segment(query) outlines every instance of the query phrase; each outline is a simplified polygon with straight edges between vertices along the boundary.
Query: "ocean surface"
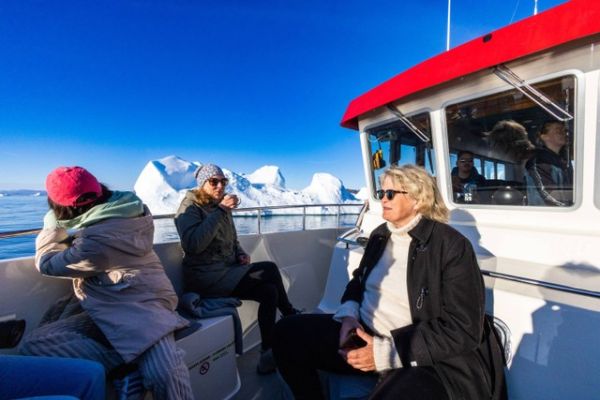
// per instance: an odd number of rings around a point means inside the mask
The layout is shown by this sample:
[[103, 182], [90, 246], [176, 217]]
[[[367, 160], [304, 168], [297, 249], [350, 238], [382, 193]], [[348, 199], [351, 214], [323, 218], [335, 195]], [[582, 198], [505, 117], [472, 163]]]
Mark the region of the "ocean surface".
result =
[[[43, 217], [48, 209], [46, 196], [25, 196], [13, 195], [0, 197], [0, 232], [41, 228]], [[0, 238], [0, 260], [12, 258], [33, 256], [35, 249], [34, 243], [36, 235], [28, 235], [19, 237], [4, 239]], [[302, 215], [282, 216], [262, 216], [260, 223], [262, 233], [302, 230]], [[345, 214], [339, 217], [328, 215], [312, 215], [306, 217], [306, 229], [316, 229], [340, 226], [349, 228], [355, 225], [358, 214]], [[171, 219], [157, 219], [155, 223], [155, 243], [174, 241], [180, 240]], [[235, 216], [234, 220], [239, 235], [258, 233], [258, 218], [250, 216]], [[356, 213], [360, 211], [360, 204], [356, 209]]]

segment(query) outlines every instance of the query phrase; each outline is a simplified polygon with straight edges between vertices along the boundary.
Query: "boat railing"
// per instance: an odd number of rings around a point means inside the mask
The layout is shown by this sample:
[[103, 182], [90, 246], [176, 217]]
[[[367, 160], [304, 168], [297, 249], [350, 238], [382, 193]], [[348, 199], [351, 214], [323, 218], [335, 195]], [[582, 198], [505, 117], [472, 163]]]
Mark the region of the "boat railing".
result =
[[[262, 219], [268, 216], [302, 216], [302, 230], [307, 230], [307, 216], [330, 216], [334, 215], [336, 218], [336, 227], [340, 229], [340, 219], [341, 215], [361, 215], [363, 210], [366, 206], [362, 203], [332, 203], [328, 204], [304, 204], [273, 206], [250, 207], [238, 208], [232, 210], [235, 217], [256, 217], [257, 221], [257, 233], [262, 234]], [[38, 234], [42, 228], [33, 228], [31, 229], [25, 229], [0, 232], [0, 239], [5, 239], [25, 236]], [[176, 214], [163, 214], [152, 216], [156, 220], [173, 219]], [[310, 212], [309, 209], [316, 209], [318, 208], [327, 208], [327, 212]], [[299, 212], [280, 212], [287, 209], [294, 210], [299, 210]], [[342, 212], [343, 209], [354, 209], [354, 212]]]

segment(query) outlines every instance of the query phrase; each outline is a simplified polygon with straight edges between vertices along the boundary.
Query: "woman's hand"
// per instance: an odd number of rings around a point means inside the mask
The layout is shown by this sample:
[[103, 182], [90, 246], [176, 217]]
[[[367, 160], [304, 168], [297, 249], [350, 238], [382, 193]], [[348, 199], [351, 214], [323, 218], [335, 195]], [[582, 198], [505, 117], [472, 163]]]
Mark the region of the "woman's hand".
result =
[[236, 208], [239, 203], [239, 200], [237, 196], [233, 194], [228, 194], [224, 196], [219, 205], [221, 207], [227, 211]]
[[245, 265], [250, 264], [251, 260], [251, 258], [249, 255], [245, 254], [239, 254], [237, 257], [238, 263], [242, 265]]
[[346, 361], [349, 365], [356, 369], [366, 372], [375, 371], [376, 367], [374, 358], [373, 345], [373, 337], [365, 332], [362, 328], [357, 328], [356, 332], [360, 338], [367, 342], [366, 346], [352, 350], [346, 350], [340, 349], [338, 352]]

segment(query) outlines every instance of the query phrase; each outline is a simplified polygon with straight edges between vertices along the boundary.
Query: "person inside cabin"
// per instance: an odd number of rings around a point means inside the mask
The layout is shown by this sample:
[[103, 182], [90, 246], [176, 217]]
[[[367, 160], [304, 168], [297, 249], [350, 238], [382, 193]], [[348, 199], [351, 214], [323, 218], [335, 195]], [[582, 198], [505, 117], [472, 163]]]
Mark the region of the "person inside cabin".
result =
[[474, 156], [472, 152], [464, 150], [458, 153], [456, 165], [451, 172], [452, 182], [454, 197], [457, 201], [466, 202], [475, 202], [477, 187], [484, 186], [486, 181], [486, 180], [477, 170], [474, 166]]
[[523, 164], [533, 156], [535, 151], [536, 147], [530, 140], [526, 129], [523, 125], [513, 120], [508, 119], [498, 121], [493, 127], [491, 131], [483, 133], [487, 142], [494, 158], [502, 160], [519, 165]]
[[538, 146], [535, 151], [535, 155], [526, 164], [526, 174], [528, 205], [569, 206], [573, 204], [573, 168], [567, 157], [567, 149], [568, 139], [567, 130], [563, 122], [556, 121], [549, 121], [543, 124], [538, 134]]
[[257, 369], [258, 374], [267, 374], [275, 371], [275, 365], [271, 351], [272, 333], [276, 318], [277, 309], [285, 316], [300, 313], [290, 303], [277, 265], [271, 261], [256, 262], [252, 263], [250, 257], [239, 244], [231, 210], [240, 205], [237, 196], [225, 192], [228, 182], [221, 168], [213, 164], [207, 164], [197, 169], [195, 176], [198, 185], [196, 189], [187, 192], [179, 207], [175, 217], [175, 223], [184, 253], [183, 261], [185, 290], [198, 293], [201, 297], [235, 297], [259, 302], [258, 323], [262, 341], [262, 349]]
[[43, 275], [72, 279], [78, 312], [62, 312], [62, 317], [41, 325], [24, 338], [20, 348], [22, 354], [31, 355], [82, 358], [100, 362], [109, 371], [126, 366], [137, 365], [136, 373], [142, 377], [144, 386], [153, 393], [154, 399], [193, 399], [189, 374], [181, 351], [177, 350], [174, 337], [174, 330], [187, 326], [188, 322], [176, 313], [177, 296], [153, 247], [154, 226], [150, 211], [133, 192], [111, 191], [83, 167], [58, 167], [47, 176], [46, 185], [50, 210], [44, 218], [44, 227], [36, 239], [35, 265]]
[[372, 231], [361, 261], [346, 288], [336, 314], [306, 314], [291, 316], [278, 321], [275, 329], [273, 349], [279, 371], [297, 399], [322, 399], [323, 395], [317, 369], [343, 374], [379, 376], [378, 382], [370, 395], [370, 399], [500, 399], [506, 397], [501, 350], [489, 319], [484, 314], [484, 286], [473, 248], [467, 238], [447, 224], [448, 211], [431, 176], [423, 168], [413, 165], [389, 168], [381, 177], [381, 188], [376, 194], [382, 203], [384, 223]]

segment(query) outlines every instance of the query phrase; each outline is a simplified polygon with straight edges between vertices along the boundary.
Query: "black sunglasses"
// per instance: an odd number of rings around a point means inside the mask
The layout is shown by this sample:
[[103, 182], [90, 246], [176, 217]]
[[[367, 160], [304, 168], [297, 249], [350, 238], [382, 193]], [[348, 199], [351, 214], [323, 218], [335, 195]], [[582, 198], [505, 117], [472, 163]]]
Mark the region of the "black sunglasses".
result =
[[222, 185], [223, 186], [227, 186], [229, 181], [227, 178], [217, 179], [219, 178], [209, 178], [207, 180], [211, 186], [216, 187], [220, 182]]
[[380, 200], [382, 200], [384, 196], [389, 200], [392, 200], [395, 196], [397, 194], [408, 194], [408, 192], [406, 191], [387, 189], [389, 190], [377, 190], [376, 193], [376, 197]]

